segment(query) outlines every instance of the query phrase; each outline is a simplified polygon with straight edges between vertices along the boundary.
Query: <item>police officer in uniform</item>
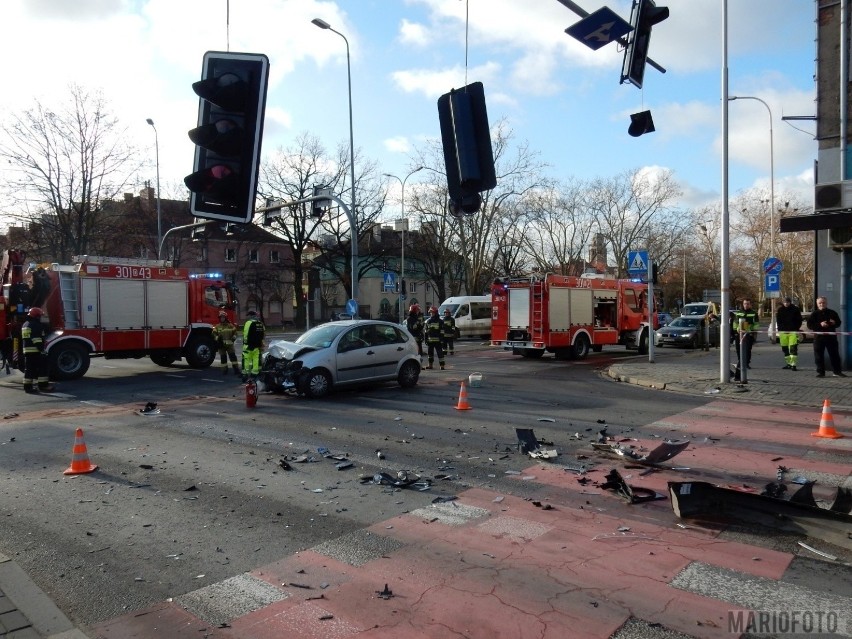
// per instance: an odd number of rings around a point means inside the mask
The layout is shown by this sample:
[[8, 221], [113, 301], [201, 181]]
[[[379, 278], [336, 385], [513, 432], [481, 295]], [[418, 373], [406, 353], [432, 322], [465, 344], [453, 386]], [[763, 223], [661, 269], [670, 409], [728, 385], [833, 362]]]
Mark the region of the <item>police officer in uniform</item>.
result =
[[[49, 382], [47, 360], [43, 354], [45, 328], [41, 321], [42, 311], [39, 307], [31, 307], [27, 314], [27, 319], [22, 326], [21, 333], [25, 367], [23, 385], [25, 393], [48, 392], [55, 390]], [[33, 385], [37, 382], [37, 390]]]
[[446, 307], [442, 320], [443, 324], [444, 350], [445, 354], [454, 355], [455, 324], [454, 319], [451, 315], [450, 309]]
[[248, 318], [244, 324], [243, 329], [243, 347], [242, 378], [243, 382], [248, 381], [249, 377], [255, 377], [259, 374], [260, 352], [265, 335], [265, 327], [258, 317], [256, 311], [250, 310], [247, 314]]
[[428, 351], [428, 365], [424, 368], [429, 369], [433, 369], [434, 355], [436, 350], [441, 370], [445, 370], [445, 363], [443, 347], [443, 323], [438, 313], [438, 309], [435, 305], [430, 308], [430, 316], [426, 321], [424, 325], [424, 333]]
[[219, 323], [213, 329], [213, 334], [218, 346], [223, 375], [227, 375], [228, 371], [228, 361], [229, 359], [235, 375], [240, 374], [240, 369], [237, 363], [237, 359], [235, 351], [234, 344], [238, 330], [237, 326], [230, 322], [226, 313], [222, 310], [219, 314]]

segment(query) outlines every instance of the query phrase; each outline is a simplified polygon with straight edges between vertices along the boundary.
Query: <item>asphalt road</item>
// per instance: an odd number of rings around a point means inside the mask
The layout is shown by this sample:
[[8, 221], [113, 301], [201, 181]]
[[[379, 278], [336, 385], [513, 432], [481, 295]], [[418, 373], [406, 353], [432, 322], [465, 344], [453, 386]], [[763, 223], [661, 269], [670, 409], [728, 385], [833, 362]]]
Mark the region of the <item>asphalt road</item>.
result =
[[[566, 464], [605, 427], [611, 436], [642, 436], [645, 427], [712, 401], [615, 383], [598, 374], [597, 369], [634, 353], [613, 349], [579, 362], [523, 359], [476, 342], [462, 341], [445, 371], [424, 371], [416, 389], [402, 389], [393, 383], [336, 393], [319, 401], [263, 393], [255, 409], [246, 408], [242, 385], [216, 368], [200, 371], [183, 367], [159, 368], [147, 361], [94, 361], [85, 379], [62, 384], [54, 395], [24, 396], [18, 375], [0, 376], [0, 403], [4, 417], [0, 439], [0, 467], [4, 488], [0, 497], [0, 551], [14, 559], [77, 625], [92, 625], [251, 570], [307, 548], [431, 503], [434, 498], [478, 487], [536, 499], [551, 489], [535, 482], [519, 482], [505, 473], [527, 468], [531, 460], [518, 452], [515, 427], [532, 428], [539, 439], [552, 441]], [[430, 491], [398, 490], [360, 480], [384, 471], [395, 477], [400, 470], [435, 479]], [[67, 476], [76, 429], [83, 428], [88, 457], [99, 469], [88, 475]], [[456, 411], [461, 382], [474, 372], [483, 374], [483, 386], [467, 389], [472, 411]], [[319, 449], [351, 459], [353, 467], [340, 471]], [[151, 416], [138, 413], [147, 402], [157, 402], [160, 412]]]

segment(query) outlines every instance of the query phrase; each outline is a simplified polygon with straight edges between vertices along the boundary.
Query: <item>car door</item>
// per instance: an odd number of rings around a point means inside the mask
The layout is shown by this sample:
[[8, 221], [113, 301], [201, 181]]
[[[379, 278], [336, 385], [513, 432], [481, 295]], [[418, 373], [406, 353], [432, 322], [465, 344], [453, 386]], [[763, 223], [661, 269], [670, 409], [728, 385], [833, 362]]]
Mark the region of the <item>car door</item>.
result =
[[338, 340], [336, 354], [337, 383], [344, 383], [357, 381], [363, 379], [369, 379], [372, 375], [371, 368], [374, 358], [367, 352], [371, 345], [364, 336], [365, 332], [363, 326], [355, 326], [344, 332]]

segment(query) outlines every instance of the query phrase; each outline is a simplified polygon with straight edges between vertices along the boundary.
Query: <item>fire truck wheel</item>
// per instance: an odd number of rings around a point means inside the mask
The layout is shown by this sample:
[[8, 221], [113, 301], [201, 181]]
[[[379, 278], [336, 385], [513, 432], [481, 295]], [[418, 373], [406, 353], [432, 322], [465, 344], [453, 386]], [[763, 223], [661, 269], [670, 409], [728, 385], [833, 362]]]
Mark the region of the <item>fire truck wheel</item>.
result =
[[588, 354], [590, 347], [590, 342], [588, 338], [585, 334], [579, 334], [576, 338], [573, 345], [574, 357], [580, 360], [585, 359]]
[[70, 342], [57, 344], [50, 349], [49, 354], [51, 378], [60, 381], [77, 379], [83, 377], [89, 368], [90, 360], [88, 349], [81, 344]]
[[149, 356], [152, 362], [159, 366], [166, 367], [170, 366], [179, 358], [171, 353], [153, 353]]
[[200, 335], [191, 339], [186, 348], [186, 359], [189, 365], [194, 368], [205, 368], [210, 366], [215, 360], [216, 352], [215, 343], [211, 336]]
[[313, 369], [301, 373], [299, 377], [298, 386], [298, 392], [306, 397], [315, 399], [320, 398], [328, 394], [331, 386], [331, 376], [325, 371], [321, 369]]

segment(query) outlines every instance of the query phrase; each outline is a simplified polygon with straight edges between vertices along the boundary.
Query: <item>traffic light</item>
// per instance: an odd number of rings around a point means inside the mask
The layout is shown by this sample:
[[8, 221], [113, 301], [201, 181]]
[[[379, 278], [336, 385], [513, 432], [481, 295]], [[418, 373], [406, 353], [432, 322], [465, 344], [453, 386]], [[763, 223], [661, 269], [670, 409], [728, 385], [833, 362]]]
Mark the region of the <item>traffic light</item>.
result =
[[[322, 218], [326, 211], [331, 207], [332, 201], [329, 199], [323, 199], [319, 200], [313, 200], [311, 203], [311, 216], [318, 219]], [[314, 186], [312, 196], [316, 197], [331, 196], [331, 189], [323, 186]]]
[[450, 212], [457, 217], [476, 213], [481, 205], [481, 192], [492, 189], [496, 186], [496, 176], [483, 85], [477, 82], [441, 96], [438, 101], [438, 109], [450, 202]]
[[638, 137], [646, 133], [654, 132], [655, 129], [650, 110], [648, 110], [634, 114], [631, 114], [631, 123], [628, 129], [629, 136]]
[[621, 84], [627, 81], [639, 88], [642, 87], [652, 27], [668, 18], [670, 13], [668, 7], [657, 7], [654, 0], [633, 0], [631, 16], [631, 25], [634, 29], [628, 36], [628, 43], [625, 48], [621, 78]]
[[223, 52], [206, 52], [203, 59], [202, 79], [193, 84], [193, 89], [199, 97], [198, 126], [189, 132], [189, 137], [196, 145], [193, 173], [183, 180], [191, 193], [190, 206], [192, 213], [197, 217], [243, 223], [250, 222], [254, 214], [269, 66], [269, 59], [263, 54]]
[[652, 279], [651, 277], [652, 284], [657, 285], [658, 283], [658, 266], [656, 262], [653, 262], [652, 265]]

